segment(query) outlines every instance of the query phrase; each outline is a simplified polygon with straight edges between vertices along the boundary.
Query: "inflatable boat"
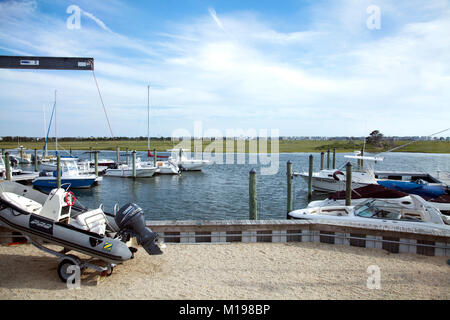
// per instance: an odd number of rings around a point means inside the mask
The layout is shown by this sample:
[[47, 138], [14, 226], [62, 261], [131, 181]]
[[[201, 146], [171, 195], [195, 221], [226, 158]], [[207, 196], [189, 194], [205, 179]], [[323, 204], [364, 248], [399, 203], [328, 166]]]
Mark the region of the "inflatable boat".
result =
[[[91, 267], [98, 270], [111, 272], [114, 266], [133, 258], [137, 249], [128, 247], [127, 243], [132, 237], [136, 237], [138, 244], [142, 245], [149, 255], [162, 254], [157, 242], [158, 240], [157, 234], [146, 228], [142, 209], [138, 205], [130, 203], [124, 206], [119, 210], [117, 204], [112, 214], [104, 212], [102, 206], [96, 209], [88, 209], [77, 202], [73, 193], [62, 188], [54, 189], [47, 195], [31, 188], [11, 181], [0, 181], [0, 225], [23, 234], [31, 243], [40, 249], [57, 256], [61, 261], [57, 271], [62, 281], [66, 281], [70, 275], [67, 271], [69, 265], [77, 265], [82, 268]], [[70, 251], [75, 251], [103, 261], [109, 265], [106, 269], [98, 268], [87, 262], [83, 262], [75, 256], [66, 254]], [[59, 246], [64, 249], [58, 252], [44, 247], [44, 242]]]

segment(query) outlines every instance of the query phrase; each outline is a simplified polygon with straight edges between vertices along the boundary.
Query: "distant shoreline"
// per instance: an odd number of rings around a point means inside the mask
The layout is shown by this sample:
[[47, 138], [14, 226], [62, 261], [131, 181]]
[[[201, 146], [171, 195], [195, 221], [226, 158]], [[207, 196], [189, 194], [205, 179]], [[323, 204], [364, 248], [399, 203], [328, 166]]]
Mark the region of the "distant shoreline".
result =
[[[326, 152], [329, 150], [332, 154], [334, 147], [337, 153], [351, 152], [362, 149], [364, 144], [362, 140], [279, 140], [279, 153]], [[58, 149], [69, 151], [71, 147], [74, 150], [105, 150], [115, 151], [118, 146], [122, 152], [128, 150], [147, 151], [147, 141], [143, 140], [120, 140], [116, 141], [104, 140], [77, 140], [75, 141], [58, 141]], [[393, 152], [429, 153], [450, 153], [450, 141], [433, 140], [431, 141], [418, 141], [398, 149]], [[226, 153], [230, 152], [239, 153], [271, 153], [271, 140], [261, 144], [267, 146], [267, 150], [249, 150], [249, 141], [234, 141], [234, 150], [227, 150], [227, 141], [223, 141], [223, 151], [213, 150], [213, 145], [214, 141], [207, 141], [203, 140], [203, 151], [209, 151], [221, 153]], [[0, 142], [0, 149], [11, 149], [18, 148], [20, 145], [27, 149], [34, 150], [43, 150], [43, 142], [15, 142]], [[381, 147], [375, 147], [369, 144], [365, 144], [365, 151], [369, 153], [376, 153], [386, 151], [405, 144], [412, 141], [402, 140], [391, 142]], [[159, 152], [167, 152], [167, 150], [176, 147], [179, 142], [174, 142], [170, 140], [157, 140], [151, 142], [151, 151], [155, 149]], [[187, 141], [183, 147], [194, 151], [200, 152], [201, 150], [195, 146], [193, 141]], [[48, 151], [55, 150], [55, 144], [53, 140], [48, 143]], [[258, 145], [256, 141], [250, 141], [254, 146]]]

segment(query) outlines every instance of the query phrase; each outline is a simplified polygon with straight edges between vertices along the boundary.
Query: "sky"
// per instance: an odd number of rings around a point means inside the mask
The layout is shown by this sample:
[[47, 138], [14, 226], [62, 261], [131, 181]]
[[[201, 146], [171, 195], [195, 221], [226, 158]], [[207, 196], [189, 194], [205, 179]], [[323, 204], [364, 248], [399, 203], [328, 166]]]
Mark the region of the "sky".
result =
[[[45, 136], [56, 92], [58, 136], [147, 136], [147, 86], [150, 85], [150, 136], [172, 136], [176, 132], [187, 132], [193, 135], [195, 124], [200, 122], [203, 136], [226, 135], [226, 130], [263, 131], [278, 130], [280, 136], [366, 136], [375, 129], [388, 136], [426, 136], [450, 127], [450, 1], [440, 0], [417, 1], [355, 0], [316, 1], [310, 0], [240, 0], [212, 1], [200, 0], [128, 1], [118, 0], [0, 1], [0, 55], [94, 57], [95, 73], [111, 126], [110, 131], [91, 71], [18, 70], [0, 69], [0, 136]], [[79, 25], [75, 18], [79, 11]]]

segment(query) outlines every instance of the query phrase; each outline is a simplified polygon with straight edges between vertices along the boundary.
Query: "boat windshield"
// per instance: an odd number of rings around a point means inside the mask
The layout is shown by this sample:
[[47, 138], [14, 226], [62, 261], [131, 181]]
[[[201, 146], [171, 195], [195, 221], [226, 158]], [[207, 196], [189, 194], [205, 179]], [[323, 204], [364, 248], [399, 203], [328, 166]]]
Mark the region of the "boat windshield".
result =
[[403, 212], [401, 207], [396, 207], [383, 201], [375, 199], [371, 199], [355, 207], [354, 212], [355, 216], [378, 219], [396, 220], [413, 221], [418, 222], [423, 221], [420, 214], [416, 212]]
[[63, 171], [66, 172], [72, 173], [76, 173], [78, 171], [78, 167], [75, 161], [64, 161]]

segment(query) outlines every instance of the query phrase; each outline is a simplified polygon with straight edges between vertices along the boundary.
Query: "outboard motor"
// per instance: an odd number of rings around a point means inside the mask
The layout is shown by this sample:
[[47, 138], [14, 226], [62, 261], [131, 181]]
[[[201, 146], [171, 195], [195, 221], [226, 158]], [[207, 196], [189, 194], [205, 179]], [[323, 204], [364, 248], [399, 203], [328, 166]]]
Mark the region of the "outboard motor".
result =
[[122, 207], [117, 213], [115, 217], [115, 221], [117, 225], [120, 229], [120, 231], [124, 231], [136, 237], [139, 244], [143, 246], [147, 253], [151, 255], [155, 255], [162, 254], [161, 250], [155, 242], [158, 238], [157, 233], [153, 232], [145, 226], [145, 222], [142, 208], [137, 205], [133, 203], [129, 203]]

